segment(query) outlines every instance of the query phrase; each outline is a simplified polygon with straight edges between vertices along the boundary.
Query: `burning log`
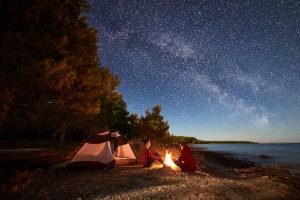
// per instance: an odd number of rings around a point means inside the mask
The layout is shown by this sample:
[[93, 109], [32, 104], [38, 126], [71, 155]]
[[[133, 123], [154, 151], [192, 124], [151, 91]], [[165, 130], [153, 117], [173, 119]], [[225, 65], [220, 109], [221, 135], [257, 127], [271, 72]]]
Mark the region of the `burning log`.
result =
[[180, 168], [173, 162], [172, 158], [172, 154], [170, 151], [169, 153], [167, 149], [166, 152], [164, 162], [164, 164], [173, 170], [178, 171]]

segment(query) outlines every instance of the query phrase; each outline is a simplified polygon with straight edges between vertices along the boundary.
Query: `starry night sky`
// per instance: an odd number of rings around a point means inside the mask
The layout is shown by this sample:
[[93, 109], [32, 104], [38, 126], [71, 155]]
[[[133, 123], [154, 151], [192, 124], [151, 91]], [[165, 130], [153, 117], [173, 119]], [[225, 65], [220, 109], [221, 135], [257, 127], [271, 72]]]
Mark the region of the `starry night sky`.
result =
[[122, 94], [130, 112], [136, 112], [141, 116], [147, 108], [151, 108], [156, 104], [161, 104], [163, 108], [162, 114], [170, 125], [170, 132], [176, 135], [194, 136], [204, 140], [248, 140], [262, 142], [300, 142], [300, 2], [296, 0], [230, 0], [226, 1], [216, 0], [90, 0], [91, 8], [87, 15], [90, 25], [98, 30], [99, 38], [99, 49], [102, 66], [108, 66], [112, 72], [120, 77], [121, 83], [119, 90]]

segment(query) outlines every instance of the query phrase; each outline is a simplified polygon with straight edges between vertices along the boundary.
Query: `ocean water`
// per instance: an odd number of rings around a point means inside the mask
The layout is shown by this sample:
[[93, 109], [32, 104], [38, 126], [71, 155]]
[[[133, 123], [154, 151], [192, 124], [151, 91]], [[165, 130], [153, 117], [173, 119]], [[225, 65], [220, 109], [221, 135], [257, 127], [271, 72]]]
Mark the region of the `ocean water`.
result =
[[[250, 161], [259, 164], [279, 164], [281, 163], [288, 164], [294, 167], [294, 171], [300, 172], [300, 144], [198, 144], [193, 147], [201, 147], [211, 151], [231, 154], [231, 155], [240, 159]], [[272, 157], [269, 159], [262, 159], [257, 157], [260, 155], [266, 155]]]

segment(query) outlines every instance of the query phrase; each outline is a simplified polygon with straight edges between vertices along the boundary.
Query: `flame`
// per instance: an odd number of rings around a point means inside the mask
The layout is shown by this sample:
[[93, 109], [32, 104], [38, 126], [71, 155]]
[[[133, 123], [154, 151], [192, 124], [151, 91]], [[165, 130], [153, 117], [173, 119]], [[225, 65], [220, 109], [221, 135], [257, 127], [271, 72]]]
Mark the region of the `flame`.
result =
[[169, 154], [168, 150], [166, 150], [165, 161], [164, 160], [165, 165], [169, 166], [170, 168], [174, 170], [178, 170], [179, 169], [177, 165], [176, 166], [172, 159], [172, 155], [171, 151]]

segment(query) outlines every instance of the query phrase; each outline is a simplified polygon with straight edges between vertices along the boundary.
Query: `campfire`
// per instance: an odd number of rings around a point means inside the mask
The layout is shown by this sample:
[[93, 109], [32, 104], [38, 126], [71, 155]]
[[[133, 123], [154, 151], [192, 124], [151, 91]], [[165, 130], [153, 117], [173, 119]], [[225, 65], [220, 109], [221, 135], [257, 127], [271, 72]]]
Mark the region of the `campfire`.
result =
[[172, 169], [173, 170], [178, 170], [179, 168], [177, 165], [176, 166], [172, 159], [172, 154], [170, 151], [169, 153], [167, 149], [166, 151], [165, 159], [164, 161], [165, 165], [166, 165]]

